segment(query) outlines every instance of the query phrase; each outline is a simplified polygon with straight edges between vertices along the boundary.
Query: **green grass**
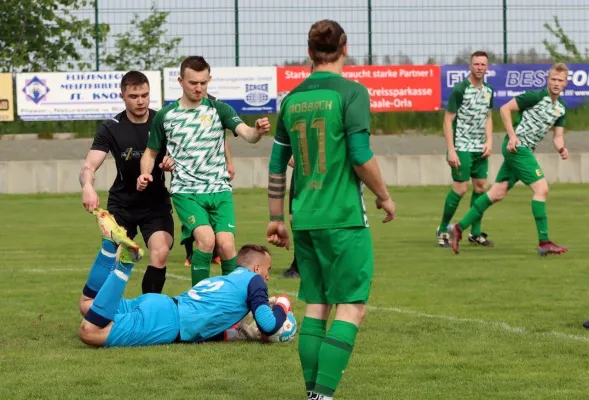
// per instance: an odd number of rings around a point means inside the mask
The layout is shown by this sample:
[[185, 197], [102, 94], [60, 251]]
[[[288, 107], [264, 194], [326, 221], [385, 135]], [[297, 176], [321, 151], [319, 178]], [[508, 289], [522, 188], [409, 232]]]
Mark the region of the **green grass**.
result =
[[[435, 246], [434, 234], [448, 187], [390, 188], [397, 205], [397, 219], [389, 224], [379, 223], [380, 214], [369, 201], [376, 264], [369, 313], [357, 340], [353, 355], [336, 395], [338, 399], [574, 399], [586, 398], [589, 335], [580, 325], [589, 315], [587, 299], [587, 185], [552, 185], [548, 208], [551, 237], [558, 243], [571, 246], [567, 255], [542, 258], [535, 253], [536, 233], [530, 210], [530, 193], [526, 187], [516, 187], [504, 202], [489, 209], [482, 226], [498, 244], [493, 249], [474, 248], [464, 244], [460, 256]], [[124, 349], [91, 349], [82, 344], [76, 336], [81, 317], [77, 310], [78, 297], [99, 245], [99, 235], [91, 216], [83, 211], [79, 195], [40, 195], [36, 196], [3, 196], [0, 200], [1, 229], [0, 238], [0, 399], [68, 399], [89, 398], [112, 399], [304, 399], [304, 394], [296, 343], [265, 345], [254, 343], [229, 343], [194, 345], [177, 345]], [[267, 217], [263, 190], [238, 190], [235, 196], [238, 227], [238, 246], [248, 242], [263, 243]], [[279, 274], [290, 263], [292, 253], [274, 248], [272, 278], [269, 284], [271, 293], [296, 293], [298, 282], [279, 279]], [[177, 243], [168, 262], [169, 273], [186, 279], [168, 278], [164, 291], [171, 295], [186, 290], [189, 272], [183, 265], [184, 250]], [[129, 297], [139, 295], [145, 260], [136, 266], [125, 295]], [[302, 302], [294, 301], [295, 313], [300, 322], [304, 308]], [[468, 195], [456, 215], [463, 216], [468, 204]]]
[[[413, 133], [442, 135], [443, 110], [438, 112], [419, 112], [372, 113], [371, 128], [375, 134], [394, 134]], [[51, 133], [68, 132], [75, 133], [77, 137], [93, 137], [100, 121], [52, 121], [48, 122], [28, 121], [19, 121], [0, 123], [0, 135], [11, 133], [37, 133], [47, 138]], [[589, 131], [589, 113], [586, 108], [568, 110], [567, 115], [567, 130], [576, 131]], [[494, 132], [504, 132], [504, 128], [498, 111], [493, 111]], [[262, 115], [243, 115], [243, 120], [251, 125]], [[271, 122], [272, 126], [276, 126], [277, 114], [267, 115]]]

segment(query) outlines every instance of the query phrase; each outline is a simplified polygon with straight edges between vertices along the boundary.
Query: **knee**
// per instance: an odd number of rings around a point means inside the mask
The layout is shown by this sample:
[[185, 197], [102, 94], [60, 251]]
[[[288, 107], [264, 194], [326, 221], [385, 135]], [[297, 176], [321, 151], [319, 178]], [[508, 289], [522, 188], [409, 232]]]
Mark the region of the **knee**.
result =
[[79, 337], [82, 342], [88, 345], [95, 346], [99, 346], [95, 339], [96, 339], [96, 327], [92, 325], [85, 320], [83, 320], [79, 328]]
[[195, 239], [197, 247], [200, 251], [207, 253], [212, 253], [214, 249], [215, 245], [215, 237], [213, 233], [204, 231], [197, 234], [195, 234]]
[[545, 199], [547, 198], [549, 192], [549, 188], [547, 183], [544, 181], [539, 183], [539, 184], [534, 186], [533, 191], [534, 189], [534, 194], [538, 197]]
[[218, 244], [218, 249], [220, 254], [224, 259], [228, 259], [233, 257], [235, 252], [235, 245], [234, 240], [232, 235], [231, 235], [224, 237], [218, 241], [217, 246]]
[[508, 187], [506, 183], [500, 183], [502, 184], [494, 185], [488, 193], [489, 198], [493, 203], [498, 202], [504, 199], [507, 193], [508, 189]]
[[169, 248], [166, 243], [162, 243], [155, 246], [149, 249], [150, 253], [150, 264], [157, 267], [163, 267], [166, 263], [169, 253]]
[[468, 182], [454, 182], [453, 185], [453, 191], [461, 196], [464, 196], [468, 188]]

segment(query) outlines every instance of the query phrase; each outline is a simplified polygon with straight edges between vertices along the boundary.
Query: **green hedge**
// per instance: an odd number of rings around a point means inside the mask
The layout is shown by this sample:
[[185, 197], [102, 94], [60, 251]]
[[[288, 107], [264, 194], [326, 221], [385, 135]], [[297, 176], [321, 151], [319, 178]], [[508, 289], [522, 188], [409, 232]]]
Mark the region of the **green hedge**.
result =
[[[420, 112], [372, 113], [371, 127], [374, 134], [400, 134], [405, 133], [442, 134], [443, 111], [437, 112]], [[92, 137], [95, 133], [100, 121], [73, 121], [27, 122], [18, 120], [13, 122], [0, 122], [0, 134], [38, 133], [41, 137], [48, 136], [53, 133], [66, 132], [73, 133], [78, 137]], [[566, 129], [577, 131], [589, 131], [589, 108], [579, 108], [573, 110], [569, 110], [566, 123]], [[494, 131], [503, 133], [504, 129], [498, 111], [493, 111]], [[246, 123], [253, 124], [256, 118], [261, 117], [256, 115], [246, 115], [242, 116]], [[268, 117], [275, 128], [277, 115], [273, 114]]]

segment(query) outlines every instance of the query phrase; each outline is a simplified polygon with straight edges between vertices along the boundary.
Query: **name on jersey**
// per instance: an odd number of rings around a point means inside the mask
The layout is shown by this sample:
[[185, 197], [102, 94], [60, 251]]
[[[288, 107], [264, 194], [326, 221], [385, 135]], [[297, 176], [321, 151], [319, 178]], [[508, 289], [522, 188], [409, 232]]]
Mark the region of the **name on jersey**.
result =
[[316, 111], [331, 110], [333, 105], [333, 101], [321, 100], [322, 101], [308, 102], [302, 102], [294, 104], [289, 106], [289, 113], [300, 113]]

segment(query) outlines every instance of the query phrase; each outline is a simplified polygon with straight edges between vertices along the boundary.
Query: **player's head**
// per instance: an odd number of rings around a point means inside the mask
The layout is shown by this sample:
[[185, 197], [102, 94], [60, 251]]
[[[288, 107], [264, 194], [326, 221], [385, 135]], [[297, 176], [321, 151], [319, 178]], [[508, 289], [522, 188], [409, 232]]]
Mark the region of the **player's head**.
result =
[[550, 69], [548, 73], [548, 89], [551, 95], [559, 95], [563, 91], [566, 86], [568, 82], [568, 68], [566, 64], [562, 63], [555, 63]]
[[184, 96], [189, 100], [193, 102], [197, 102], [203, 99], [207, 93], [207, 86], [211, 79], [210, 72], [210, 66], [202, 56], [189, 56], [181, 64], [180, 71], [179, 82], [183, 89]]
[[347, 55], [347, 37], [345, 32], [338, 22], [326, 19], [315, 22], [311, 27], [308, 34], [308, 53], [315, 66], [323, 64], [327, 64], [339, 62], [343, 65], [343, 61]]
[[150, 102], [150, 88], [148, 78], [142, 72], [136, 71], [128, 71], [123, 77], [121, 81], [121, 95], [127, 111], [137, 117], [140, 118], [146, 115]]
[[237, 265], [242, 266], [262, 276], [266, 283], [269, 279], [269, 275], [271, 268], [271, 256], [268, 248], [261, 245], [251, 244], [247, 244], [241, 247], [237, 255]]
[[486, 52], [482, 51], [477, 51], [471, 54], [470, 61], [470, 66], [471, 75], [478, 81], [482, 81], [488, 69], [488, 56]]

